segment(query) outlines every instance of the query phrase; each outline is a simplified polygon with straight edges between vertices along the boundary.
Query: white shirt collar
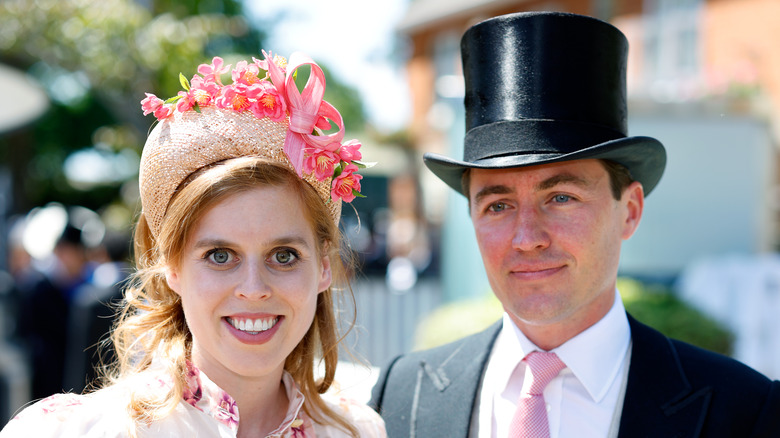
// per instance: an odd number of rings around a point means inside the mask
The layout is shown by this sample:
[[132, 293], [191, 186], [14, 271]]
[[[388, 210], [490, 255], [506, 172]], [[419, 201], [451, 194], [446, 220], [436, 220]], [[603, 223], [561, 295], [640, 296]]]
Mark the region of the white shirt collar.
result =
[[[563, 344], [553, 350], [586, 389], [595, 402], [599, 402], [607, 393], [612, 382], [617, 378], [630, 343], [630, 327], [620, 295], [616, 291], [613, 306], [601, 320]], [[496, 360], [491, 357], [491, 363], [495, 364], [495, 382], [505, 388], [518, 363], [529, 353], [535, 350], [543, 351], [527, 338], [505, 313], [503, 317], [503, 326], [492, 352]]]

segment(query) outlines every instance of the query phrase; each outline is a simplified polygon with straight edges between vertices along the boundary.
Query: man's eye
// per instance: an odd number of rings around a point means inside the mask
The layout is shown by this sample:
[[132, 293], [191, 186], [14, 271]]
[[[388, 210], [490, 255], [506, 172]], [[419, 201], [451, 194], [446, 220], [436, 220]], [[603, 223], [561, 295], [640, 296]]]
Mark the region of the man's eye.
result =
[[230, 261], [231, 257], [230, 253], [225, 250], [215, 250], [211, 252], [208, 257], [211, 261], [218, 264], [224, 264]]
[[553, 201], [557, 203], [565, 203], [571, 200], [571, 197], [567, 195], [560, 194], [555, 196], [554, 195]]
[[497, 202], [493, 204], [491, 204], [488, 208], [488, 210], [492, 212], [500, 212], [506, 209], [506, 204], [502, 202]]
[[274, 263], [285, 265], [291, 264], [297, 260], [297, 255], [294, 251], [287, 249], [283, 249], [285, 250], [280, 250], [272, 254], [271, 258]]

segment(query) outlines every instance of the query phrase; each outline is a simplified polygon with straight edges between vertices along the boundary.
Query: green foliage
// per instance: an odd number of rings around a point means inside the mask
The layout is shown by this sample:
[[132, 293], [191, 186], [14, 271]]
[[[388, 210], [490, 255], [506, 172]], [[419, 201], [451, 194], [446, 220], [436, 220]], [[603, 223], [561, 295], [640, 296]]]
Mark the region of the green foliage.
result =
[[643, 284], [635, 280], [622, 278], [618, 280], [618, 287], [627, 311], [639, 321], [656, 329], [669, 337], [681, 340], [706, 349], [728, 355], [732, 352], [732, 347], [734, 339], [733, 334], [716, 321], [676, 297], [670, 290], [662, 286]]
[[[668, 336], [723, 354], [730, 354], [733, 342], [733, 335], [718, 323], [679, 299], [669, 289], [655, 285], [646, 285], [628, 278], [618, 278], [618, 285], [626, 310], [638, 320], [658, 330]], [[503, 310], [500, 304], [493, 294], [489, 293], [482, 298], [448, 303], [435, 310], [421, 321], [415, 332], [415, 349], [425, 349], [444, 344], [483, 330], [501, 317]]]
[[[135, 0], [4, 0], [0, 5], [0, 50], [3, 58], [21, 66], [38, 62], [69, 72], [83, 71], [94, 89], [110, 94], [129, 93], [142, 97], [150, 88], [161, 94], [178, 91], [178, 73], [183, 68], [193, 66], [209, 58], [206, 47], [213, 40], [233, 39], [237, 44], [221, 48], [226, 51], [234, 50], [244, 36], [252, 34], [246, 21], [240, 16], [241, 10], [238, 2], [230, 1], [230, 13], [222, 13], [221, 2], [175, 1], [175, 14], [152, 5], [155, 15]], [[169, 77], [176, 84], [175, 89], [166, 85]], [[167, 90], [157, 89], [161, 81]], [[206, 3], [214, 5], [211, 9], [205, 7]], [[255, 48], [259, 48], [260, 41], [255, 41]], [[161, 1], [163, 7], [172, 7]]]

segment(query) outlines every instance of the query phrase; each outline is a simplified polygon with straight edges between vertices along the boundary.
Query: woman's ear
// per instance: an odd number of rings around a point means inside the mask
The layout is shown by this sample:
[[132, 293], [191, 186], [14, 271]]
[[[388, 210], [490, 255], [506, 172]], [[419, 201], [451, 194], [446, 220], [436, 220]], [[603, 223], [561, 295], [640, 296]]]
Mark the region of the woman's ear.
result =
[[174, 268], [168, 267], [165, 271], [165, 278], [168, 285], [170, 289], [174, 291], [176, 294], [181, 296], [180, 289], [180, 281], [178, 273]]
[[[328, 289], [331, 285], [332, 281], [332, 273], [329, 255], [323, 255], [321, 259], [321, 273], [319, 282], [318, 287], [318, 292], [323, 292]], [[327, 249], [322, 253], [328, 254]]]

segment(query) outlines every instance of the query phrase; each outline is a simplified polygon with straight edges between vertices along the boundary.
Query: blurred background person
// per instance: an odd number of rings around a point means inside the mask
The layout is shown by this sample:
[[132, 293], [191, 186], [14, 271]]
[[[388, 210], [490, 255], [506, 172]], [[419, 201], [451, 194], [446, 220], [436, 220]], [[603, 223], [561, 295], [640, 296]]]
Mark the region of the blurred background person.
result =
[[76, 289], [69, 310], [65, 359], [63, 374], [63, 388], [78, 393], [93, 384], [103, 368], [115, 360], [115, 352], [110, 342], [109, 335], [122, 301], [125, 281], [132, 271], [130, 260], [130, 245], [131, 237], [129, 232], [108, 230], [100, 244], [93, 253], [92, 261], [96, 262], [89, 279]]
[[32, 262], [17, 285], [19, 300], [15, 333], [28, 356], [31, 366], [31, 398], [36, 399], [66, 390], [63, 380], [66, 360], [67, 345], [71, 326], [70, 309], [81, 288], [91, 280], [95, 264], [90, 258], [93, 250], [102, 242], [105, 227], [96, 213], [83, 207], [66, 207], [55, 202], [29, 212], [22, 239], [26, 250], [32, 257]]

